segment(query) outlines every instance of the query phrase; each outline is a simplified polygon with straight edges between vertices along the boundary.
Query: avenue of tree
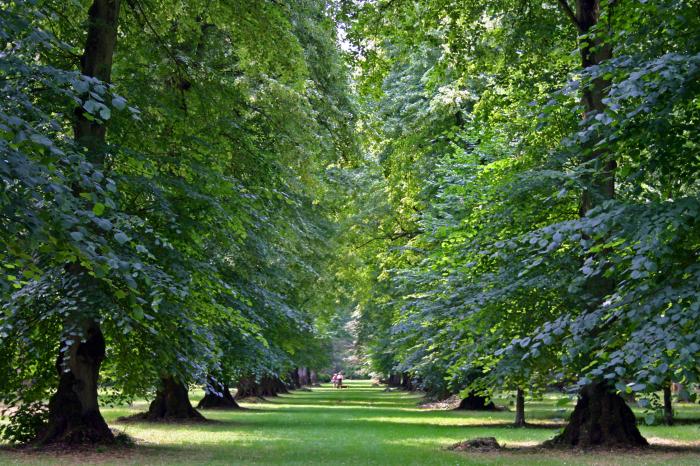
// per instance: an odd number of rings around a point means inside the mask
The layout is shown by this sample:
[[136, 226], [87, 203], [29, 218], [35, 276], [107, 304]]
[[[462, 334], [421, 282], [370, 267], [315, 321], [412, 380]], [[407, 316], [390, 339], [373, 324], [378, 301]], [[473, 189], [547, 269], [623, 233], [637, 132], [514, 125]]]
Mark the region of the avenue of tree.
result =
[[351, 341], [359, 366], [393, 384], [440, 399], [459, 394], [462, 409], [495, 409], [489, 398], [495, 391], [515, 394], [515, 425], [525, 425], [524, 397], [554, 389], [579, 395], [568, 425], [550, 446], [645, 446], [628, 402], [634, 400], [673, 423], [671, 383], [689, 400], [700, 374], [700, 6], [699, 0], [74, 0], [11, 0], [0, 5], [0, 401], [8, 421], [0, 429], [5, 441], [43, 445], [114, 443], [114, 435], [100, 414], [100, 404], [146, 397], [152, 402], [142, 421], [205, 420], [188, 399], [189, 387], [205, 387], [201, 408], [237, 409], [237, 398], [271, 396], [317, 382], [321, 373], [339, 369], [337, 355]]

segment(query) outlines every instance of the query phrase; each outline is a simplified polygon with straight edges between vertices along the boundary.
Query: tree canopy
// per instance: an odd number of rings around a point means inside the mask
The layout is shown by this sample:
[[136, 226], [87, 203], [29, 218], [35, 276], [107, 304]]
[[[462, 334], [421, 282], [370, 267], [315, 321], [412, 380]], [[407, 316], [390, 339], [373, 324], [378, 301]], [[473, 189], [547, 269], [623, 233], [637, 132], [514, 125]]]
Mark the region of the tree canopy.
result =
[[[110, 440], [112, 435], [99, 414], [99, 400], [124, 400], [197, 384], [214, 394], [233, 386], [278, 390], [312, 382], [318, 371], [338, 369], [338, 352], [353, 346], [356, 367], [440, 398], [453, 394], [489, 396], [495, 391], [540, 392], [555, 386], [580, 393], [580, 411], [590, 398], [629, 410], [619, 395], [648, 397], [672, 383], [699, 384], [700, 332], [700, 176], [700, 10], [696, 0], [495, 0], [246, 0], [224, 1], [180, 0], [13, 0], [0, 6], [0, 352], [0, 400], [11, 420], [0, 431], [9, 441], [74, 442]], [[587, 446], [573, 426], [557, 440]], [[643, 443], [638, 431], [611, 443]], [[611, 423], [631, 422], [625, 413]]]

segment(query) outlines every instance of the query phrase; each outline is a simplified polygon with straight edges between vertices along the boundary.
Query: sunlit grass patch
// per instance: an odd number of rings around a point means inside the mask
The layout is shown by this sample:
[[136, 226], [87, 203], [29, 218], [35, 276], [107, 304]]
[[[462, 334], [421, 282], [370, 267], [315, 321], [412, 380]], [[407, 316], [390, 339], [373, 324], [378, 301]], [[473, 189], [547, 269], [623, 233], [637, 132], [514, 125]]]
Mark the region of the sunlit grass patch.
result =
[[[125, 450], [60, 455], [41, 453], [0, 452], [0, 464], [72, 464], [81, 463], [115, 465], [147, 464], [166, 465], [202, 464], [215, 465], [343, 464], [396, 465], [545, 464], [685, 464], [700, 463], [700, 428], [698, 424], [685, 424], [674, 426], [641, 426], [642, 431], [653, 443], [670, 450], [656, 449], [647, 452], [592, 454], [542, 451], [534, 447], [559, 432], [554, 419], [565, 416], [574, 404], [568, 402], [563, 408], [556, 403], [562, 396], [554, 394], [526, 403], [528, 421], [539, 426], [516, 428], [511, 425], [514, 413], [509, 411], [481, 412], [418, 409], [419, 395], [370, 387], [368, 382], [348, 381], [349, 389], [337, 390], [328, 386], [271, 398], [258, 403], [242, 404], [249, 409], [236, 411], [204, 410], [203, 415], [216, 422], [201, 424], [117, 423], [117, 418], [145, 410], [148, 402], [140, 401], [130, 406], [104, 407], [104, 415], [110, 424], [137, 439], [137, 447]], [[451, 445], [467, 438], [494, 436], [507, 449], [491, 453], [462, 453], [446, 450]], [[699, 417], [697, 407], [683, 405], [678, 407], [680, 418]], [[200, 390], [190, 394], [194, 404], [203, 395]], [[508, 398], [499, 398], [496, 403], [508, 407]]]

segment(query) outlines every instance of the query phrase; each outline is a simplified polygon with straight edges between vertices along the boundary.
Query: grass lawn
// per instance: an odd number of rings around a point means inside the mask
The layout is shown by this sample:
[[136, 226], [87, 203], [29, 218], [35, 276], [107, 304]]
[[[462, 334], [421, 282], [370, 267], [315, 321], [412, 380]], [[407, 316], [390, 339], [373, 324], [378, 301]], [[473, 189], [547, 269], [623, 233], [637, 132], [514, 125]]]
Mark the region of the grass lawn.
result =
[[[672, 427], [658, 426], [642, 426], [642, 433], [654, 446], [646, 451], [569, 453], [527, 448], [553, 436], [558, 430], [552, 423], [562, 420], [566, 413], [555, 405], [555, 395], [525, 404], [529, 421], [548, 425], [518, 429], [509, 426], [513, 412], [482, 413], [426, 410], [416, 408], [419, 396], [402, 392], [386, 392], [363, 381], [348, 381], [349, 389], [335, 390], [329, 386], [280, 396], [265, 402], [244, 405], [248, 410], [231, 412], [203, 411], [204, 415], [215, 422], [204, 424], [122, 424], [113, 422], [116, 418], [146, 409], [145, 402], [122, 408], [105, 408], [103, 412], [109, 424], [137, 439], [136, 447], [75, 453], [16, 451], [8, 450], [0, 451], [0, 464], [63, 464], [90, 463], [124, 465], [141, 464], [176, 465], [184, 464], [249, 465], [253, 464], [440, 465], [479, 464], [621, 464], [630, 465], [653, 464], [700, 464], [700, 423], [688, 423]], [[462, 440], [481, 436], [493, 436], [513, 449], [491, 453], [449, 452], [445, 447]], [[700, 419], [700, 406], [685, 405], [679, 408], [680, 417]], [[193, 399], [201, 398], [201, 393], [193, 393]]]

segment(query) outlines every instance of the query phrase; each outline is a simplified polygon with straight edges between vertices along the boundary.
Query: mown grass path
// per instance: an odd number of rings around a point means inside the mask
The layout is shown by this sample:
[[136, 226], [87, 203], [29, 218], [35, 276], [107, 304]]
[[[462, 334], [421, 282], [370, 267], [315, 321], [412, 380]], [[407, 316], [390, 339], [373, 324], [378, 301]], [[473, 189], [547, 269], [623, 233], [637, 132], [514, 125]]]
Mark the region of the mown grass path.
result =
[[[155, 464], [278, 465], [282, 464], [381, 465], [541, 464], [700, 464], [700, 429], [697, 423], [673, 427], [643, 427], [643, 434], [656, 443], [662, 442], [669, 446], [648, 451], [579, 453], [544, 452], [530, 447], [554, 435], [558, 428], [543, 426], [520, 429], [509, 426], [513, 412], [482, 413], [426, 410], [417, 407], [418, 395], [401, 392], [387, 392], [366, 382], [350, 381], [348, 390], [336, 390], [328, 386], [281, 396], [259, 403], [248, 403], [244, 412], [204, 411], [205, 416], [215, 422], [204, 424], [122, 424], [113, 422], [117, 417], [143, 410], [147, 404], [139, 403], [130, 408], [105, 408], [104, 413], [111, 425], [137, 439], [138, 444], [135, 448], [74, 453], [0, 452], [0, 464], [62, 464], [91, 463], [124, 465], [131, 464]], [[493, 436], [509, 447], [526, 447], [494, 453], [469, 453], [448, 451], [446, 447], [459, 441], [480, 436]], [[550, 398], [527, 404], [529, 421], [548, 425], [559, 420], [564, 414]], [[687, 410], [686, 415], [700, 414]]]

